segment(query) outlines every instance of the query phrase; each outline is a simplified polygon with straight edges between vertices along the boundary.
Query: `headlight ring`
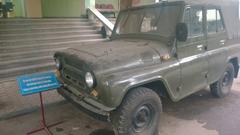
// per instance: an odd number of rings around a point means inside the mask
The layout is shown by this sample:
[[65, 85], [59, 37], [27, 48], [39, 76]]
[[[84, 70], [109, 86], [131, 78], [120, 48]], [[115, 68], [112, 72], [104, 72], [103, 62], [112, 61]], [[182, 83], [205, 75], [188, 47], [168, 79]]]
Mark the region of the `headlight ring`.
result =
[[89, 88], [93, 88], [96, 82], [95, 83], [95, 78], [93, 74], [91, 72], [87, 72], [85, 75], [85, 81], [87, 85]]

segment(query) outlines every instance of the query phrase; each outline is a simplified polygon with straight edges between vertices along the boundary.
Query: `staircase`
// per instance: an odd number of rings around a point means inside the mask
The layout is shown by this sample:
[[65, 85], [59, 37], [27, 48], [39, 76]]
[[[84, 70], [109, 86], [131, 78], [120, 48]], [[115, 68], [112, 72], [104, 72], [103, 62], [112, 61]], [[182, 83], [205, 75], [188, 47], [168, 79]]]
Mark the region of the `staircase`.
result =
[[93, 23], [90, 23], [87, 18], [82, 18], [80, 19], [1, 19], [0, 22], [0, 82], [15, 78], [20, 75], [29, 74], [38, 72], [42, 72], [54, 70], [55, 68], [53, 57], [54, 52], [65, 49], [72, 46], [77, 45], [81, 45], [82, 43], [97, 42], [107, 40], [103, 39], [101, 35]]

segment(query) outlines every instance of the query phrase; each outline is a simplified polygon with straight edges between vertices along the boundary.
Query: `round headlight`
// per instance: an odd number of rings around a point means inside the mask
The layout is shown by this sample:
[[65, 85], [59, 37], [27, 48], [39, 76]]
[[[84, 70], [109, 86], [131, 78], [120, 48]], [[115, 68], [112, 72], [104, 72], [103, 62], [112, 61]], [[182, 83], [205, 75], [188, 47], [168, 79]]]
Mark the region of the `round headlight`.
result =
[[61, 64], [59, 59], [55, 59], [56, 68], [60, 70], [61, 68]]
[[85, 76], [85, 80], [88, 87], [91, 88], [94, 86], [94, 78], [92, 74], [93, 73], [87, 72]]

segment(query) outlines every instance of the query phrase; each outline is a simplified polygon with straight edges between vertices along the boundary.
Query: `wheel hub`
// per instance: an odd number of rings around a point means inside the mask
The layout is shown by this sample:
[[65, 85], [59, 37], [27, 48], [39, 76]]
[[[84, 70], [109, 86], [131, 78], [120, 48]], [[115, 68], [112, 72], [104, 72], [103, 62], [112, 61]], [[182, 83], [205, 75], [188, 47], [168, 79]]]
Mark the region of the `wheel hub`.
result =
[[225, 88], [226, 87], [230, 84], [231, 80], [231, 77], [229, 72], [225, 72], [224, 75], [222, 84]]
[[150, 123], [151, 123], [153, 116], [153, 112], [151, 107], [145, 105], [141, 107], [136, 111], [136, 112], [133, 119], [133, 124], [136, 132], [140, 132], [144, 129], [148, 127], [149, 127]]

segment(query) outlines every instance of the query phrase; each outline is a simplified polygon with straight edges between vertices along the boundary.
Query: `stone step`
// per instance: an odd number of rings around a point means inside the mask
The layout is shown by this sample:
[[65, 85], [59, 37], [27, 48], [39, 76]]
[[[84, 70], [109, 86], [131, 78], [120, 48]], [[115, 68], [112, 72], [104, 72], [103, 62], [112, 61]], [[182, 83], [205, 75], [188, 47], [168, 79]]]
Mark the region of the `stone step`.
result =
[[2, 70], [11, 69], [15, 67], [21, 68], [22, 67], [34, 65], [48, 63], [52, 62], [51, 63], [55, 62], [54, 61], [53, 56], [49, 55], [51, 56], [32, 57], [31, 57], [23, 59], [12, 60], [6, 61], [2, 61], [0, 64], [0, 71]]
[[54, 62], [50, 62], [50, 63], [39, 64], [37, 65], [33, 65], [21, 67], [17, 67], [9, 69], [1, 70], [0, 71], [0, 80], [3, 80], [7, 78], [14, 78], [21, 75], [30, 74], [34, 73], [47, 71], [52, 70], [56, 69], [55, 68], [55, 64]]
[[64, 50], [62, 49], [67, 49], [67, 47], [63, 47], [63, 48], [46, 49], [40, 50], [30, 51], [18, 52], [4, 53], [0, 53], [0, 61], [3, 62], [11, 61], [16, 60], [16, 61], [18, 60], [31, 58], [38, 57], [49, 56], [53, 56], [53, 54], [57, 51]]
[[38, 28], [25, 27], [17, 28], [2, 28], [0, 29], [0, 33], [4, 34], [5, 32], [10, 31], [14, 31], [16, 32], [21, 31], [25, 32], [23, 31], [31, 31], [38, 30], [35, 32], [44, 31], [42, 30], [47, 30], [49, 31], [58, 29], [61, 30], [67, 30], [71, 29], [71, 30], [75, 29], [82, 30], [90, 29], [94, 29], [94, 27], [90, 25], [88, 26], [63, 26], [65, 27], [61, 26], [51, 26], [45, 27], [45, 26]]
[[32, 23], [39, 22], [86, 22], [90, 21], [86, 18], [45, 18], [31, 19], [13, 18], [10, 18], [6, 19], [2, 19], [1, 18], [0, 23], [24, 23], [28, 22]]
[[4, 46], [19, 45], [29, 45], [33, 44], [50, 43], [63, 42], [84, 40], [99, 39], [103, 38], [102, 37], [102, 35], [98, 34], [92, 34], [88, 35], [82, 35], [66, 36], [62, 36], [46, 37], [39, 38], [29, 39], [31, 38], [25, 39], [5, 39], [0, 41], [0, 46]]
[[28, 29], [24, 29], [18, 30], [20, 29], [12, 30], [3, 30], [1, 31], [0, 29], [0, 36], [9, 35], [19, 35], [24, 34], [22, 35], [29, 34], [38, 34], [51, 33], [55, 33], [53, 32], [58, 33], [73, 32], [77, 31], [86, 32], [86, 33], [90, 31], [97, 31], [96, 28], [92, 27], [93, 28], [85, 29], [81, 29], [69, 28], [53, 29], [34, 29], [30, 30]]
[[50, 71], [55, 70], [55, 63], [53, 57], [54, 53], [61, 50], [66, 49], [73, 46], [80, 46], [90, 42], [95, 43], [103, 41], [106, 41], [99, 32], [93, 23], [89, 22], [87, 18], [78, 18], [70, 19], [57, 18], [53, 19], [1, 19], [0, 22], [0, 81], [9, 78], [15, 78], [20, 75], [29, 74], [40, 72]]
[[68, 48], [72, 46], [81, 45], [85, 43], [95, 43], [99, 42], [106, 41], [106, 39], [92, 39], [90, 40], [73, 41], [67, 42], [49, 43], [41, 44], [37, 44], [31, 45], [33, 44], [28, 45], [24, 45], [20, 46], [19, 45], [13, 46], [0, 46], [0, 60], [1, 62], [15, 60], [28, 58], [37, 57], [48, 56], [52, 56], [54, 52], [60, 50]]
[[15, 77], [19, 75], [21, 75], [33, 73], [55, 69], [55, 63], [52, 55], [50, 56], [45, 56], [39, 57], [27, 58], [19, 60], [15, 60], [3, 62], [0, 65], [0, 82], [2, 78], [3, 77]]
[[9, 54], [19, 52], [30, 52], [36, 50], [45, 50], [49, 49], [62, 48], [76, 46], [83, 45], [85, 43], [100, 41], [104, 41], [104, 39], [90, 39], [93, 41], [88, 40], [76, 42], [74, 42], [73, 40], [71, 44], [67, 43], [68, 44], [64, 43], [55, 43], [51, 44], [47, 43], [45, 44], [41, 44], [37, 45], [39, 44], [32, 45], [26, 46], [28, 45], [22, 46], [16, 46], [11, 48], [9, 47], [4, 47], [6, 48], [0, 47], [0, 51], [1, 55], [0, 56], [4, 57], [4, 54]]
[[66, 41], [50, 42], [46, 43], [26, 44], [14, 44], [10, 45], [8, 44], [4, 44], [0, 46], [0, 51], [3, 50], [12, 50], [24, 48], [35, 47], [47, 46], [51, 47], [50, 46], [64, 45], [69, 46], [67, 45], [72, 45], [72, 44], [76, 45], [89, 42], [90, 44], [90, 42], [94, 42], [105, 41], [109, 39], [98, 38], [96, 39], [88, 39], [80, 40]]
[[63, 32], [65, 33], [61, 32], [53, 33], [54, 32], [48, 33], [44, 32], [43, 34], [41, 33], [35, 34], [29, 35], [31, 34], [21, 34], [23, 35], [17, 34], [13, 34], [12, 36], [8, 35], [9, 36], [5, 35], [0, 35], [0, 43], [2, 42], [6, 42], [13, 41], [11, 42], [18, 41], [16, 42], [21, 41], [25, 40], [23, 41], [36, 40], [49, 40], [54, 39], [60, 37], [58, 38], [79, 37], [81, 40], [81, 37], [93, 37], [93, 38], [97, 36], [101, 36], [100, 33], [101, 32], [94, 31], [94, 34], [93, 31], [92, 31], [88, 33], [84, 33], [80, 31], [81, 32]]
[[66, 31], [60, 32], [62, 31], [58, 32], [47, 32], [31, 33], [18, 33], [8, 34], [4, 34], [0, 35], [0, 40], [3, 39], [16, 39], [33, 38], [50, 37], [53, 36], [61, 36], [78, 35], [83, 35], [96, 34], [100, 34], [100, 32], [95, 30], [86, 30], [78, 31], [80, 30], [76, 30], [74, 31]]
[[54, 22], [53, 20], [52, 22], [44, 21], [46, 22], [42, 21], [44, 22], [40, 21], [36, 21], [34, 22], [28, 21], [20, 22], [22, 21], [18, 22], [13, 22], [9, 21], [9, 22], [0, 21], [0, 26], [17, 26], [21, 27], [28, 26], [34, 25], [32, 26], [39, 25], [91, 25], [92, 23], [88, 21], [77, 21], [73, 22], [69, 21], [70, 22], [58, 21]]
[[64, 28], [81, 27], [85, 28], [92, 27], [92, 24], [88, 23], [84, 24], [24, 24], [18, 25], [20, 24], [16, 25], [15, 24], [13, 25], [7, 25], [3, 24], [1, 25], [0, 23], [0, 28], [1, 30], [10, 29], [10, 30], [13, 29], [37, 29], [52, 28]]

